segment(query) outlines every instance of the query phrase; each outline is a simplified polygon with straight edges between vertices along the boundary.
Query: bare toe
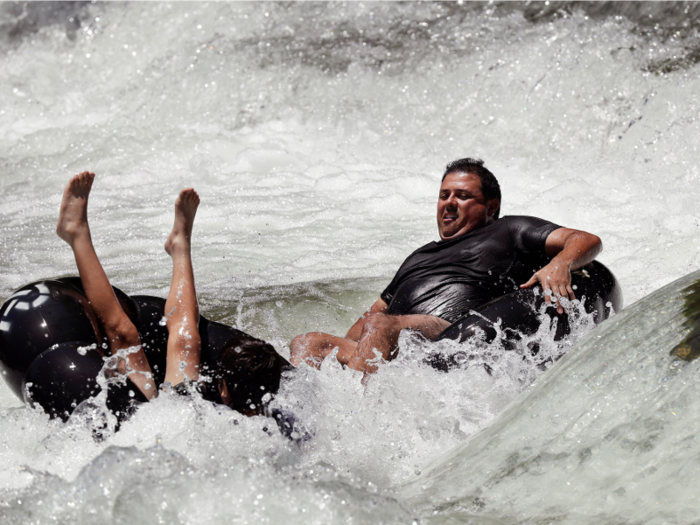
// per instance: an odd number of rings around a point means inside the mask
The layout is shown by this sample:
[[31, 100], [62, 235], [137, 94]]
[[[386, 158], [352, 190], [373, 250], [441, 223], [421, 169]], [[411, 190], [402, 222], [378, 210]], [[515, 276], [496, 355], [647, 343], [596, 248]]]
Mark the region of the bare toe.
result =
[[190, 242], [194, 219], [200, 202], [199, 194], [192, 188], [186, 188], [181, 191], [175, 203], [175, 215], [173, 228], [165, 244], [165, 251], [171, 255], [173, 254], [173, 250], [181, 248], [189, 251], [190, 247]]
[[56, 231], [59, 237], [71, 244], [75, 236], [84, 233], [89, 233], [87, 217], [87, 205], [89, 195], [95, 175], [91, 172], [85, 171], [71, 178], [65, 188], [62, 199]]

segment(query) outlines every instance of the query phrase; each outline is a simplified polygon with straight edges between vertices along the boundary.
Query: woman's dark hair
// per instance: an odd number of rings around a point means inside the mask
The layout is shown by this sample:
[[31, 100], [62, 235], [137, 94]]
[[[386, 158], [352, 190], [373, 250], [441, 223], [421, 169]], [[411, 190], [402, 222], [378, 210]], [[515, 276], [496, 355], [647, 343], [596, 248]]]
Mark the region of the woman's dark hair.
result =
[[500, 186], [495, 176], [488, 169], [484, 167], [484, 161], [479, 159], [467, 158], [463, 158], [451, 162], [447, 165], [441, 181], [444, 181], [445, 177], [451, 173], [460, 172], [468, 173], [477, 176], [480, 180], [483, 197], [488, 201], [495, 198], [499, 200], [499, 206], [494, 214], [493, 218], [498, 220], [500, 213], [501, 193]]
[[267, 393], [274, 394], [279, 390], [282, 368], [284, 361], [271, 345], [263, 341], [252, 338], [234, 338], [227, 342], [220, 352], [217, 367], [217, 374], [219, 379], [225, 382], [230, 399], [229, 406], [242, 413], [262, 413], [263, 407], [262, 397]]

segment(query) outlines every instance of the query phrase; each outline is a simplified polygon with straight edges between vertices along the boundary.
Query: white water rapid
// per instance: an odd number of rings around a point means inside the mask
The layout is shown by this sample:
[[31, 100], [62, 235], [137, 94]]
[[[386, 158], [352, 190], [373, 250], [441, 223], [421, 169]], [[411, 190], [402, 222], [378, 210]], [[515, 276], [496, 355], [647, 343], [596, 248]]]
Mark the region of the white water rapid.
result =
[[660, 288], [699, 269], [700, 56], [698, 3], [477, 3], [265, 2], [23, 3], [0, 3], [0, 300], [32, 280], [76, 273], [70, 250], [54, 233], [61, 192], [70, 175], [89, 169], [97, 173], [89, 207], [96, 249], [113, 284], [130, 293], [166, 295], [171, 262], [161, 247], [172, 224], [172, 204], [180, 188], [194, 185], [202, 199], [194, 231], [193, 254], [202, 314], [269, 341], [285, 356], [293, 336], [315, 329], [340, 334], [375, 300], [409, 252], [436, 238], [435, 203], [444, 164], [464, 156], [481, 157], [501, 181], [504, 214], [529, 214], [600, 235], [605, 247], [600, 259], [618, 276], [628, 308], [589, 334], [573, 334], [580, 342], [545, 374], [516, 354], [505, 355], [491, 376], [478, 366], [443, 374], [421, 363], [421, 355], [431, 344], [404, 336], [398, 360], [382, 365], [365, 389], [359, 377], [328, 361], [320, 371], [302, 369], [278, 396], [313, 430], [314, 438], [299, 447], [272, 430], [269, 419], [216, 410], [209, 402], [162, 396], [142, 408], [116, 432], [97, 442], [88, 423], [77, 417], [65, 424], [25, 407], [0, 381], [0, 522], [6, 524], [431, 523], [692, 524], [700, 514], [696, 488], [700, 483], [700, 364], [679, 364], [667, 354], [685, 335], [682, 290], [700, 275]]

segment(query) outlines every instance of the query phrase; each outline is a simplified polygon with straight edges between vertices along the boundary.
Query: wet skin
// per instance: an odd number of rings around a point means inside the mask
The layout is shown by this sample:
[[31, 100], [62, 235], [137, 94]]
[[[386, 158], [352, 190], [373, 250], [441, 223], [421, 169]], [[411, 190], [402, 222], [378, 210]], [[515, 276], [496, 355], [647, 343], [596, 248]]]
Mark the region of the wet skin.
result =
[[460, 236], [485, 226], [494, 220], [493, 217], [500, 204], [498, 199], [486, 200], [483, 194], [479, 177], [469, 173], [459, 172], [454, 172], [447, 175], [442, 183], [439, 194], [437, 212], [438, 231], [441, 239], [445, 240]]

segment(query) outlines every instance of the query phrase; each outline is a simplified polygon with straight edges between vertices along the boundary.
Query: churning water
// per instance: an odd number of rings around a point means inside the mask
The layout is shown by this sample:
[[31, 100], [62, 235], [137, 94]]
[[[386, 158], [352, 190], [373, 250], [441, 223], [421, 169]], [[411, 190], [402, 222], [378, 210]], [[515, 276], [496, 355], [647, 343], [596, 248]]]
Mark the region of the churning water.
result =
[[0, 385], [0, 520], [4, 523], [437, 523], [691, 524], [700, 516], [696, 487], [700, 484], [700, 364], [675, 361], [668, 353], [690, 329], [684, 322], [684, 291], [700, 274], [654, 291], [700, 268], [698, 159], [700, 155], [700, 5], [677, 3], [494, 3], [63, 3], [55, 4], [0, 3], [0, 299], [28, 281], [75, 272], [71, 252], [53, 233], [61, 191], [70, 175], [89, 168], [97, 173], [89, 211], [97, 250], [113, 283], [130, 293], [166, 294], [171, 263], [161, 247], [172, 221], [172, 205], [179, 188], [194, 185], [203, 199], [195, 226], [193, 254], [202, 313], [272, 342], [285, 355], [292, 336], [315, 329], [341, 334], [377, 296], [407, 254], [436, 237], [435, 204], [442, 167], [462, 156], [481, 156], [502, 182], [505, 214], [531, 214], [600, 235], [606, 247], [601, 259], [618, 275], [629, 307], [584, 338], [546, 374], [538, 367], [518, 353], [502, 354], [497, 346], [483, 350], [500, 357], [491, 376], [479, 366], [444, 374], [420, 363], [429, 344], [404, 336], [399, 359], [383, 366], [367, 385], [329, 360], [320, 371], [303, 370], [282, 389], [278, 401], [290, 405], [315, 435], [300, 446], [281, 437], [264, 417], [244, 418], [201, 401], [162, 396], [142, 409], [117, 432], [95, 442], [89, 422], [78, 416], [64, 425], [24, 406]]

